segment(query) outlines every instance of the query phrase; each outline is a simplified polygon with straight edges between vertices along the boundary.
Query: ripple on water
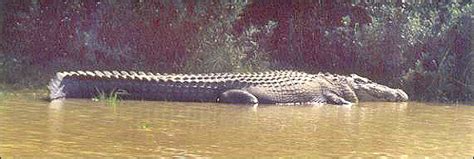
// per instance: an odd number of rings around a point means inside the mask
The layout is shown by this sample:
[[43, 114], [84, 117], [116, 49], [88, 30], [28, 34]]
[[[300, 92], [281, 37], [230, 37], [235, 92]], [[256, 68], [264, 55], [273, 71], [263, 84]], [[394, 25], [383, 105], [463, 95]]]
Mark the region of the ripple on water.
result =
[[13, 98], [2, 102], [4, 107], [0, 111], [0, 156], [33, 155], [62, 157], [81, 156], [103, 156], [182, 157], [231, 156], [239, 157], [260, 156], [310, 156], [333, 157], [367, 157], [371, 156], [388, 157], [421, 157], [425, 156], [440, 157], [471, 157], [474, 152], [474, 107], [470, 106], [418, 103], [379, 103], [375, 102], [361, 103], [351, 106], [318, 105], [314, 106], [285, 106], [261, 105], [257, 107], [206, 103], [183, 103], [159, 102], [123, 101], [114, 106], [87, 100], [69, 100], [62, 103], [50, 104], [44, 101]]

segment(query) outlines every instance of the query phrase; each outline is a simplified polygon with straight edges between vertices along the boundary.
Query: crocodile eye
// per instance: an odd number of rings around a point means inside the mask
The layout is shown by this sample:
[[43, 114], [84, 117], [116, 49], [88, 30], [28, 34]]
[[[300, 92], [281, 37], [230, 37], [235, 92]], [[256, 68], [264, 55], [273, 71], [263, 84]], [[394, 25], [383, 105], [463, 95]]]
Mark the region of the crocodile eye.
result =
[[372, 82], [366, 79], [358, 78], [354, 78], [354, 82], [357, 83], [361, 84], [364, 83], [369, 83]]

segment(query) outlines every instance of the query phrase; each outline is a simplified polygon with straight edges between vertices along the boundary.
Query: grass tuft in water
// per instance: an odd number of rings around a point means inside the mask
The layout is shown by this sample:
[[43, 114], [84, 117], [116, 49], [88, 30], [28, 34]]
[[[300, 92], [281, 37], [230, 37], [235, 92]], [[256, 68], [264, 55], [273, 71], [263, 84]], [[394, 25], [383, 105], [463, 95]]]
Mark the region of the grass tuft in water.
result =
[[117, 105], [120, 101], [120, 99], [117, 92], [116, 91], [112, 91], [108, 94], [103, 91], [99, 90], [97, 90], [97, 94], [99, 94], [91, 100], [96, 101], [100, 101], [105, 102], [105, 104], [109, 106], [116, 107]]
[[141, 128], [139, 129], [150, 129], [151, 128], [151, 124], [147, 122], [141, 122], [139, 127]]

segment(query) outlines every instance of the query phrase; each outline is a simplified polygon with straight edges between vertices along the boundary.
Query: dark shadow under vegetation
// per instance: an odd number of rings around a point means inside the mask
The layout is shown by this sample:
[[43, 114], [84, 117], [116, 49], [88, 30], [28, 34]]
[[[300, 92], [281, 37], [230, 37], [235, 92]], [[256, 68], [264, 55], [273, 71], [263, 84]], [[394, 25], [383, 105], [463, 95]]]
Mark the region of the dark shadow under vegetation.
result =
[[431, 3], [414, 4], [397, 2], [391, 3], [352, 3], [328, 1], [288, 1], [284, 0], [264, 1], [239, 1], [235, 2], [213, 1], [109, 1], [90, 2], [71, 1], [6, 0], [0, 2], [0, 78], [2, 89], [6, 85], [11, 88], [43, 88], [56, 71], [85, 69], [114, 70], [137, 70], [159, 72], [193, 73], [212, 72], [241, 72], [286, 69], [305, 71], [310, 73], [325, 72], [344, 74], [355, 73], [381, 83], [405, 89], [413, 100], [444, 102], [472, 102], [474, 98], [474, 57], [472, 35], [474, 7], [470, 0], [454, 3], [442, 1]]

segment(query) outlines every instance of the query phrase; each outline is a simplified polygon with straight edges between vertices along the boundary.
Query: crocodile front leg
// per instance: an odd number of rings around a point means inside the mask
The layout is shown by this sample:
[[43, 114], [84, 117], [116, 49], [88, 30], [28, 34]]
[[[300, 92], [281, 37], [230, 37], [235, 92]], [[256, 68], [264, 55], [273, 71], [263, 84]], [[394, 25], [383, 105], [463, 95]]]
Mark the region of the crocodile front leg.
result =
[[352, 103], [346, 100], [333, 92], [327, 92], [325, 93], [324, 94], [325, 98], [326, 96], [327, 102], [327, 103], [331, 104], [342, 105], [347, 105], [352, 104]]
[[222, 93], [217, 100], [218, 102], [227, 103], [232, 103], [251, 104], [256, 104], [258, 103], [258, 99], [252, 94], [246, 91], [237, 89], [230, 89], [232, 90], [228, 90]]

